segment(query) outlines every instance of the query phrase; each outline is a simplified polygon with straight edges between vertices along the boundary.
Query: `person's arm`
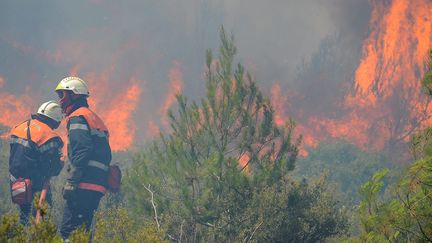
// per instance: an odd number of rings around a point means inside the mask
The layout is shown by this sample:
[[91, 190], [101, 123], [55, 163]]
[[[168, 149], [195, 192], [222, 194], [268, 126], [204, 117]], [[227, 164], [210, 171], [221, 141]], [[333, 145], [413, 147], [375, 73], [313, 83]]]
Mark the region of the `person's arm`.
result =
[[54, 137], [46, 142], [46, 143], [39, 148], [39, 150], [41, 154], [41, 159], [43, 175], [47, 177], [56, 176], [60, 173], [65, 163], [61, 160], [63, 143], [60, 137]]
[[68, 129], [69, 143], [68, 147], [69, 151], [68, 153], [71, 164], [78, 168], [83, 167], [87, 165], [90, 159], [93, 149], [93, 145], [92, 141], [89, 127], [85, 119], [81, 116], [70, 117], [67, 127]]

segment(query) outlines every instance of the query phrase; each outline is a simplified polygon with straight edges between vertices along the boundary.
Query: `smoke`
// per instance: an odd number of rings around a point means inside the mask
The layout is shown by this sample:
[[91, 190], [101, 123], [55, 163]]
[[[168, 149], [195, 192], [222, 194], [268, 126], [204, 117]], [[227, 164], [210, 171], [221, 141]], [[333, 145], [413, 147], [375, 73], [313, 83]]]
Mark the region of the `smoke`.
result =
[[[425, 58], [429, 49], [432, 45], [432, 29], [430, 23], [432, 3], [427, 0], [410, 1], [406, 0], [380, 1], [371, 1], [372, 9], [370, 16], [368, 33], [366, 38], [360, 38], [362, 51], [360, 61], [356, 61], [359, 52], [350, 48], [344, 33], [337, 38], [330, 38], [323, 42], [317, 54], [313, 54], [310, 62], [304, 64], [298, 79], [301, 83], [292, 95], [289, 110], [278, 115], [282, 117], [288, 113], [296, 114], [300, 124], [300, 128], [309, 140], [312, 147], [317, 141], [330, 137], [344, 138], [356, 144], [362, 148], [385, 150], [397, 155], [400, 161], [400, 155], [407, 155], [407, 142], [412, 133], [431, 124], [431, 112], [432, 106], [427, 96], [421, 93], [420, 81], [425, 70]], [[277, 95], [272, 101], [281, 100]], [[279, 84], [275, 84], [275, 91]], [[306, 80], [316, 80], [311, 82]]]
[[[8, 95], [8, 103], [24, 105], [25, 109], [1, 108], [2, 113], [9, 112], [20, 114], [0, 123], [12, 125], [47, 99], [56, 99], [53, 88], [60, 79], [71, 74], [83, 77], [89, 81], [92, 100], [91, 104], [109, 123], [110, 130], [119, 129], [116, 138], [132, 133], [132, 137], [123, 142], [128, 146], [143, 143], [150, 130], [156, 131], [156, 127], [166, 124], [166, 112], [172, 103], [174, 93], [181, 89], [188, 96], [195, 98], [202, 96], [205, 85], [202, 80], [204, 65], [204, 53], [207, 48], [217, 49], [219, 43], [218, 32], [221, 25], [234, 34], [239, 53], [239, 61], [245, 63], [264, 90], [270, 94], [273, 83], [278, 82], [281, 97], [291, 91], [297, 95], [290, 100], [293, 106], [300, 106], [303, 110], [317, 114], [317, 109], [324, 112], [333, 109], [339, 95], [332, 95], [332, 90], [340, 90], [354, 70], [360, 56], [361, 44], [367, 33], [370, 8], [368, 0], [307, 0], [303, 1], [287, 0], [260, 1], [256, 0], [178, 0], [140, 1], [136, 0], [114, 1], [54, 1], [43, 0], [30, 2], [16, 1], [1, 1], [0, 6], [0, 74], [3, 78], [0, 93]], [[18, 97], [30, 96], [32, 101], [28, 103]], [[118, 129], [115, 117], [120, 111]], [[326, 76], [315, 76], [326, 72]], [[124, 148], [118, 143], [117, 148]]]

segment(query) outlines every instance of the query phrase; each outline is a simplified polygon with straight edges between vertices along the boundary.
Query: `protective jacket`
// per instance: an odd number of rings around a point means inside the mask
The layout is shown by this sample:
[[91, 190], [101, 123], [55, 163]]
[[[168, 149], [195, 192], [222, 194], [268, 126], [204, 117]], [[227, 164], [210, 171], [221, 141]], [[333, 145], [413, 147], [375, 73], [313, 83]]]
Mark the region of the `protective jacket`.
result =
[[[36, 115], [32, 115], [29, 125], [27, 121], [24, 122], [16, 126], [11, 130], [10, 139], [10, 147], [9, 170], [11, 178], [29, 178], [32, 182], [33, 188], [37, 190], [42, 188], [43, 182], [49, 177], [58, 175], [63, 167], [63, 163], [61, 160], [61, 149], [63, 145], [62, 139], [58, 136], [42, 117]], [[28, 139], [27, 128], [30, 132], [30, 140]]]
[[109, 166], [111, 159], [111, 150], [109, 144], [109, 132], [102, 120], [92, 111], [88, 107], [86, 103], [77, 106], [67, 117], [68, 140], [68, 153], [69, 159], [74, 169], [72, 176], [69, 181], [78, 186], [79, 189], [94, 191], [104, 194], [106, 191]]

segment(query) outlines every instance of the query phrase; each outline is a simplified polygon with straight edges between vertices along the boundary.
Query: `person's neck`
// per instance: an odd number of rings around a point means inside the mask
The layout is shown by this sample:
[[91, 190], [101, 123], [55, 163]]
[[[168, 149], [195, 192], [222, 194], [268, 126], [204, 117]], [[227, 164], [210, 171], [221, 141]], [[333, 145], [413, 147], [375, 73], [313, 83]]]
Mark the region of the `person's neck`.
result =
[[82, 107], [89, 107], [86, 99], [84, 98], [76, 100], [73, 104], [66, 108], [66, 112], [65, 112], [68, 117], [71, 113], [72, 113], [78, 109]]

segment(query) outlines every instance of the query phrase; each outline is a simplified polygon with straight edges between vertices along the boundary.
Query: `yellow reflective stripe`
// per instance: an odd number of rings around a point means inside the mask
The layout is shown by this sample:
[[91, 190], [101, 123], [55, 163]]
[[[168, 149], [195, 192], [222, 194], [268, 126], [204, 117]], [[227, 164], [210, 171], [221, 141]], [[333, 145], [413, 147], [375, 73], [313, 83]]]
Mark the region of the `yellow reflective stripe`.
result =
[[87, 126], [88, 125], [82, 124], [70, 124], [69, 129], [70, 130], [68, 131], [77, 129], [82, 130], [87, 130], [87, 131], [89, 130]]
[[43, 153], [53, 148], [57, 148], [59, 147], [57, 142], [53, 141], [50, 141], [50, 142], [40, 147], [39, 150], [42, 154]]
[[106, 165], [100, 162], [92, 160], [90, 160], [88, 164], [88, 166], [90, 166], [101, 169], [102, 170], [107, 171], [109, 170], [109, 166]]
[[12, 190], [12, 196], [15, 196], [22, 193], [26, 192], [26, 187], [23, 187], [18, 189]]
[[91, 132], [90, 130], [91, 135], [94, 135], [100, 137], [107, 137], [106, 133], [102, 131], [95, 129], [91, 129]]
[[20, 144], [26, 147], [30, 147], [30, 145], [28, 141], [20, 138], [15, 137], [11, 137], [10, 139], [10, 143], [12, 144], [15, 143]]

